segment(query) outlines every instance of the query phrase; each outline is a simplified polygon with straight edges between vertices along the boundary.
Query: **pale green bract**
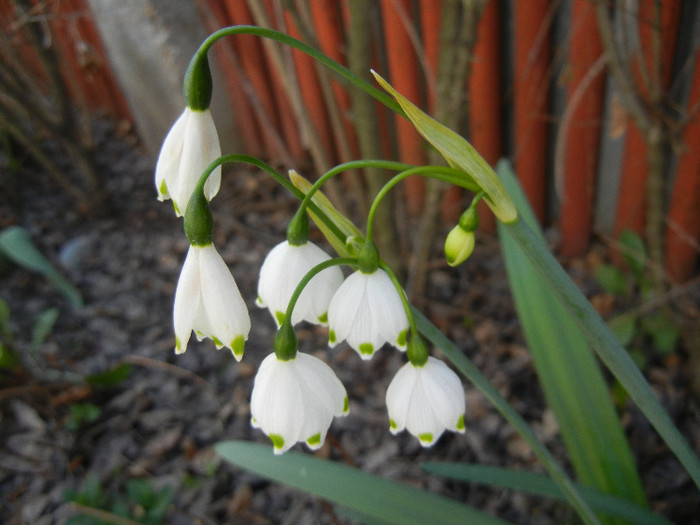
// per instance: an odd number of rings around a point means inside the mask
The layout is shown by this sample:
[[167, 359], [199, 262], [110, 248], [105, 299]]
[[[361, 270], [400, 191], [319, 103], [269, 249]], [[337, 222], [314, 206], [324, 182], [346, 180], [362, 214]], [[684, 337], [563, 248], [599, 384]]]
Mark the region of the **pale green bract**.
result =
[[471, 145], [468, 141], [458, 134], [430, 117], [398, 92], [376, 72], [372, 73], [381, 86], [395, 98], [408, 118], [413, 124], [421, 135], [437, 149], [451, 166], [463, 170], [466, 177], [472, 178], [485, 194], [484, 199], [497, 217], [504, 223], [511, 223], [516, 221], [518, 216], [516, 208], [496, 173]]

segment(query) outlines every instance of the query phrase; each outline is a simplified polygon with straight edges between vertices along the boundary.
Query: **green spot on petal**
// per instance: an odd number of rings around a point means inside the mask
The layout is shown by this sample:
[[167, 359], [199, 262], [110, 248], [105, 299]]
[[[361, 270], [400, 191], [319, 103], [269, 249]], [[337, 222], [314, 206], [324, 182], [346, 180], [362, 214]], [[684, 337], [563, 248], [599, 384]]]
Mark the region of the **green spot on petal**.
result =
[[433, 441], [433, 437], [432, 433], [424, 433], [418, 435], [418, 439], [423, 443], [432, 443]]
[[390, 419], [390, 427], [392, 430], [396, 430], [398, 426], [396, 422], [392, 419]]
[[370, 343], [363, 343], [359, 345], [359, 350], [361, 354], [370, 355], [374, 354], [374, 348], [372, 344]]
[[256, 303], [257, 305], [262, 307], [264, 304], [262, 298], [258, 296], [256, 299]]
[[457, 430], [462, 431], [466, 430], [465, 429], [465, 426], [464, 415], [460, 415], [456, 426]]
[[168, 191], [167, 186], [165, 182], [165, 180], [163, 180], [160, 185], [159, 190], [159, 192], [161, 196], [165, 196], [168, 195]]
[[275, 317], [277, 321], [280, 326], [284, 323], [285, 315], [285, 313], [278, 311], [276, 312], [275, 313]]
[[239, 357], [239, 358], [243, 355], [244, 351], [245, 339], [242, 335], [237, 335], [231, 342], [230, 347], [234, 356]]
[[307, 439], [306, 442], [309, 446], [313, 446], [318, 445], [321, 443], [321, 434], [317, 433]]
[[329, 334], [329, 342], [331, 343], [335, 343], [336, 341], [336, 335], [334, 331], [330, 329]]
[[267, 436], [269, 437], [269, 438], [272, 442], [275, 449], [279, 450], [283, 448], [285, 442], [283, 437], [279, 435], [275, 434], [271, 434]]
[[397, 339], [397, 344], [402, 347], [407, 345], [407, 339], [408, 329], [401, 331]]
[[223, 343], [217, 338], [213, 336], [212, 335], [212, 339], [217, 348], [221, 348], [223, 345]]
[[317, 318], [320, 323], [326, 324], [328, 320], [328, 316], [327, 312], [323, 314]]
[[175, 211], [175, 213], [179, 216], [181, 216], [182, 215], [175, 201], [176, 200], [172, 200], [173, 207]]
[[175, 352], [178, 354], [183, 353], [183, 351], [181, 343], [178, 337], [176, 335], [175, 340]]
[[348, 413], [349, 409], [349, 400], [347, 396], [344, 398], [344, 402], [343, 413]]

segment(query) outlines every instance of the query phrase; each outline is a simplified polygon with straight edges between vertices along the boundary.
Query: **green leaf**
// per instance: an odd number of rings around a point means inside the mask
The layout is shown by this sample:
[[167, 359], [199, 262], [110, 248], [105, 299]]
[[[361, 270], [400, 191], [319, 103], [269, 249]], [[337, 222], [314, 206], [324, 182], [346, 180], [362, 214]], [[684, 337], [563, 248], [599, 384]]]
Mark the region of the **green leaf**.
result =
[[59, 316], [60, 312], [59, 308], [51, 308], [42, 312], [32, 327], [31, 350], [32, 352], [36, 352], [50, 334]]
[[43, 275], [65, 296], [74, 307], [79, 308], [83, 306], [83, 300], [80, 292], [61, 275], [35, 246], [29, 234], [24, 228], [17, 226], [6, 228], [0, 235], [0, 251], [17, 264], [23, 267]]
[[596, 279], [602, 288], [607, 292], [618, 296], [625, 295], [628, 291], [628, 287], [627, 278], [621, 269], [611, 264], [604, 264], [595, 268], [594, 273]]
[[[455, 480], [485, 484], [506, 488], [564, 501], [565, 499], [560, 489], [549, 477], [539, 474], [483, 465], [470, 465], [459, 463], [443, 463], [429, 462], [423, 464], [422, 468], [428, 472]], [[673, 525], [670, 521], [652, 512], [646, 508], [624, 499], [593, 488], [578, 484], [577, 488], [591, 507], [597, 511], [626, 520], [637, 525]]]
[[229, 441], [216, 444], [216, 450], [223, 458], [237, 466], [311, 494], [350, 508], [374, 519], [398, 525], [423, 525], [431, 523], [463, 525], [467, 523], [492, 524], [501, 524], [505, 522], [448, 498], [372, 475], [351, 467], [299, 453], [289, 451], [282, 455], [274, 455], [270, 446], [240, 441]]
[[637, 332], [637, 323], [638, 319], [635, 314], [625, 313], [608, 320], [608, 326], [621, 346], [628, 346], [632, 341]]
[[123, 363], [106, 370], [92, 374], [86, 377], [85, 380], [90, 386], [113, 387], [126, 380], [130, 376], [133, 366], [127, 363]]
[[[499, 235], [505, 258], [508, 276], [518, 313], [548, 405], [554, 412], [566, 447], [579, 479], [584, 483], [613, 494], [619, 495], [641, 504], [645, 504], [644, 491], [635, 467], [634, 460], [603, 376], [585, 337], [576, 320], [567, 310], [540, 275], [527, 256], [504, 227], [499, 225]], [[516, 204], [521, 220], [526, 221], [545, 246], [545, 242], [533, 213], [510, 168], [502, 162], [497, 169]]]
[[610, 330], [590, 303], [572, 281], [539, 237], [523, 221], [504, 225], [538, 270], [538, 278], [547, 282], [552, 293], [557, 296], [566, 310], [573, 315], [592, 348], [628, 393], [631, 398], [673, 452], [690, 475], [696, 485], [700, 488], [700, 461], [662, 406], [647, 382], [624, 348], [619, 344]]
[[642, 317], [641, 322], [643, 330], [652, 337], [655, 350], [662, 355], [667, 355], [673, 353], [680, 335], [680, 329], [667, 310], [661, 310], [652, 314]]
[[623, 230], [618, 239], [622, 256], [633, 272], [636, 280], [640, 283], [643, 279], [644, 272], [648, 256], [644, 242], [640, 235], [631, 230]]

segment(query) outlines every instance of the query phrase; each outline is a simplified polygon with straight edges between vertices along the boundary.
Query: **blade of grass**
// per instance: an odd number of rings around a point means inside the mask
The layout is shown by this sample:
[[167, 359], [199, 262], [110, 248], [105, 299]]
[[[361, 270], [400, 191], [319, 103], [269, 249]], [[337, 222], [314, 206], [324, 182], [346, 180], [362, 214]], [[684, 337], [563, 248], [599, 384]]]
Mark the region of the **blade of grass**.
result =
[[[471, 465], [460, 463], [448, 463], [428, 462], [421, 465], [425, 471], [455, 480], [485, 484], [511, 489], [558, 500], [565, 501], [564, 495], [555, 483], [548, 476], [529, 472], [517, 471], [505, 468], [481, 465]], [[669, 520], [652, 512], [646, 508], [624, 499], [593, 488], [578, 484], [577, 488], [584, 498], [593, 509], [628, 521], [637, 525], [674, 525]]]
[[505, 523], [478, 510], [442, 496], [375, 476], [345, 465], [303, 454], [289, 451], [282, 455], [274, 455], [270, 446], [241, 441], [227, 441], [216, 444], [216, 450], [223, 458], [237, 466], [311, 494], [350, 508], [376, 520], [399, 525], [435, 523], [461, 525], [467, 523], [492, 524], [496, 525]]
[[[634, 460], [600, 369], [584, 335], [575, 318], [563, 306], [560, 299], [554, 295], [521, 248], [511, 237], [503, 225], [499, 223], [499, 236], [505, 259], [507, 271], [517, 310], [548, 405], [554, 412], [566, 447], [578, 477], [585, 484], [627, 498], [641, 505], [646, 504], [643, 488], [635, 467]], [[535, 216], [513, 174], [500, 166], [500, 176], [516, 205], [521, 220], [526, 221], [544, 244]]]

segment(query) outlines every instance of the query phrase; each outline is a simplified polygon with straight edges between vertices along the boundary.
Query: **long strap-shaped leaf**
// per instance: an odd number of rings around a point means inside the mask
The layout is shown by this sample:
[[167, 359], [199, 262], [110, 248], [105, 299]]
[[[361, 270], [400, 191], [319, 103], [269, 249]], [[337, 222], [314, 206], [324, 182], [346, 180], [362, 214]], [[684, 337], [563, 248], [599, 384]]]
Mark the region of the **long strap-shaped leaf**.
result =
[[[507, 272], [518, 313], [548, 405], [554, 412], [564, 441], [578, 477], [585, 484], [627, 498], [640, 504], [646, 504], [643, 488], [635, 467], [634, 460], [599, 367], [584, 335], [572, 314], [565, 308], [503, 225], [499, 223], [499, 235], [506, 263]], [[526, 221], [541, 239], [536, 219], [514, 175], [501, 165], [500, 176], [516, 205], [521, 219]]]
[[268, 478], [355, 510], [365, 515], [385, 523], [400, 525], [423, 525], [431, 523], [462, 525], [467, 524], [500, 525], [505, 523], [478, 510], [442, 496], [375, 476], [345, 465], [290, 451], [280, 456], [274, 455], [270, 446], [242, 441], [227, 441], [216, 445], [217, 452], [224, 458], [234, 464]]
[[[540, 275], [568, 311], [573, 314], [578, 324], [592, 348], [625, 389], [635, 403], [683, 465], [698, 487], [700, 487], [700, 461], [659, 402], [639, 369], [627, 352], [618, 342], [610, 330], [590, 303], [571, 280], [543, 242], [524, 221], [520, 220], [515, 223], [504, 225], [504, 228], [520, 246]], [[502, 176], [510, 169], [507, 163], [500, 162], [496, 171]]]

